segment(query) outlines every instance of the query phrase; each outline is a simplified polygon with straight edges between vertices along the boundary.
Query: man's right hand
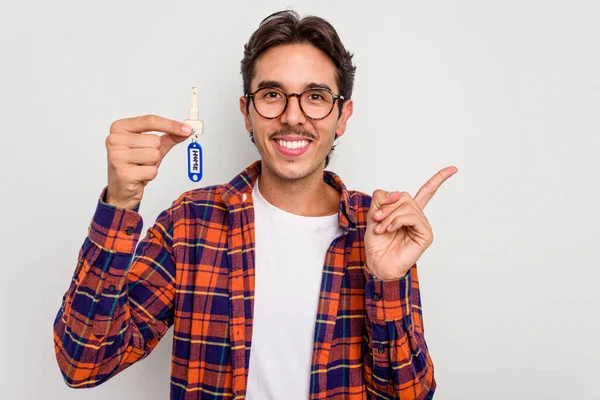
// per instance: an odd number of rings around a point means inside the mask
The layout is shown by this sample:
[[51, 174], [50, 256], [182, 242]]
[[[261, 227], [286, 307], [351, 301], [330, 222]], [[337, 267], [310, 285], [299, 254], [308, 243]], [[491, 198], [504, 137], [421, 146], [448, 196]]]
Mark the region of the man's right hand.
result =
[[[108, 157], [108, 187], [106, 195], [106, 202], [116, 207], [132, 209], [142, 200], [145, 185], [157, 176], [158, 169], [163, 159], [172, 147], [188, 138], [192, 132], [191, 127], [180, 122], [153, 115], [136, 117], [118, 120], [112, 123], [106, 142]], [[162, 132], [164, 135], [150, 134], [141, 134], [145, 132]]]

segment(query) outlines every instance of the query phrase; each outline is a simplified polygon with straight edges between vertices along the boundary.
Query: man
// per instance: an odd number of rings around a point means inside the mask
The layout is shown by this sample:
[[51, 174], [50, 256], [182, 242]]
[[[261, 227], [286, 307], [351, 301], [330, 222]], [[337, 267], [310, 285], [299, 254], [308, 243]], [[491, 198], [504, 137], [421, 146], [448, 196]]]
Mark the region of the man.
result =
[[[355, 67], [332, 25], [317, 17], [299, 19], [295, 12], [285, 11], [268, 16], [246, 44], [242, 72], [245, 95], [240, 98], [240, 110], [261, 158], [229, 183], [186, 192], [158, 217], [144, 239], [138, 244], [142, 221], [137, 212], [145, 185], [154, 178], [165, 153], [192, 133], [184, 124], [153, 115], [114, 121], [107, 139], [109, 184], [102, 194], [87, 237], [80, 252], [79, 263], [54, 325], [56, 357], [69, 387], [97, 386], [133, 363], [147, 356], [170, 327], [174, 326], [171, 389], [171, 399], [371, 399], [432, 399], [435, 388], [433, 365], [424, 340], [416, 262], [432, 241], [432, 230], [422, 210], [443, 182], [457, 171], [453, 166], [438, 172], [413, 198], [406, 193], [375, 191], [372, 198], [360, 192], [347, 190], [338, 176], [324, 169], [336, 138], [342, 136], [353, 111], [351, 94]], [[142, 132], [165, 132], [162, 136]]]

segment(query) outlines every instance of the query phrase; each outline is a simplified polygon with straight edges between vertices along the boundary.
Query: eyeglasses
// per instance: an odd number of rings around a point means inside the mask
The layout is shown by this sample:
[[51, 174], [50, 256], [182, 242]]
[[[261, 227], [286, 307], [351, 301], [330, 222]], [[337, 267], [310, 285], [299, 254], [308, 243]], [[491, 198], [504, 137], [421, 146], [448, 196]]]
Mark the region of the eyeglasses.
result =
[[271, 119], [277, 118], [283, 114], [287, 107], [290, 97], [297, 97], [299, 101], [299, 106], [304, 115], [308, 118], [314, 120], [320, 120], [329, 116], [332, 111], [337, 100], [341, 102], [345, 100], [344, 96], [334, 94], [330, 90], [323, 88], [311, 88], [299, 94], [295, 93], [287, 94], [283, 90], [272, 87], [265, 87], [244, 96], [251, 99], [258, 114], [264, 118]]

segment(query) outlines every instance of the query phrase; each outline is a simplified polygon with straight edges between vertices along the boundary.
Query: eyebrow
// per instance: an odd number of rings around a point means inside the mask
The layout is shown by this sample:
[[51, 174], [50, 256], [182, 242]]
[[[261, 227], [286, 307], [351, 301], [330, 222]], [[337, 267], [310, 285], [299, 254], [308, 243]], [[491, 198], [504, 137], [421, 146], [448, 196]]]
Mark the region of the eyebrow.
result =
[[[284, 90], [284, 86], [282, 82], [278, 81], [270, 80], [263, 80], [258, 83], [257, 90], [268, 87]], [[312, 82], [310, 82], [304, 85], [304, 90], [308, 89], [321, 88], [327, 89], [333, 92], [333, 91], [327, 84]]]

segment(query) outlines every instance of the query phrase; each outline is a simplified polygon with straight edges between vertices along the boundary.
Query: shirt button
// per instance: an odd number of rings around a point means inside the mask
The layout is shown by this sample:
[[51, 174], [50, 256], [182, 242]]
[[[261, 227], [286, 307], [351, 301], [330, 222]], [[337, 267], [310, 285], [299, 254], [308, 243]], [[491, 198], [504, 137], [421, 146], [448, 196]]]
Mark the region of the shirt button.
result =
[[381, 300], [381, 295], [378, 293], [374, 293], [372, 297], [373, 299], [373, 300], [377, 301]]
[[128, 227], [130, 228], [127, 228], [126, 233], [128, 235], [132, 235], [135, 231], [136, 230], [132, 227]]
[[242, 196], [242, 201], [246, 201], [247, 197], [247, 195], [245, 192]]
[[110, 292], [114, 292], [115, 290], [116, 289], [114, 285], [110, 285], [108, 289]]
[[378, 348], [378, 353], [382, 354], [383, 353], [385, 352], [385, 349], [383, 345], [380, 345]]

